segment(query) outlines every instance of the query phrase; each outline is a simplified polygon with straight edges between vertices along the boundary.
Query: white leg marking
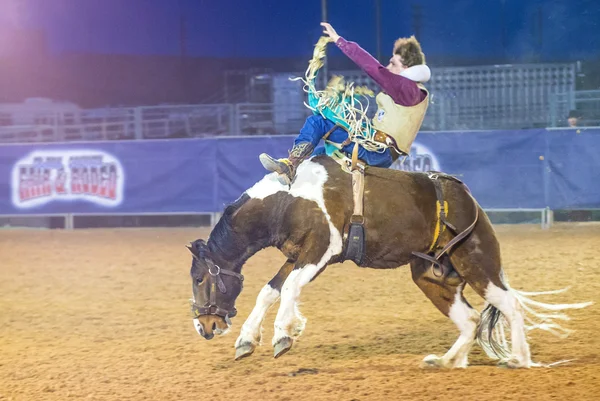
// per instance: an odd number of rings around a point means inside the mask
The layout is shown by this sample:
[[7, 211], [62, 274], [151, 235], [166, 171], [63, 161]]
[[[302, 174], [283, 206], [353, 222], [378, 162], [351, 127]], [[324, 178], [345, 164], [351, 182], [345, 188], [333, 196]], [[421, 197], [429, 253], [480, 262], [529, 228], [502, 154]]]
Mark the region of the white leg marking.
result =
[[434, 355], [426, 356], [425, 361], [434, 361], [443, 367], [450, 368], [466, 368], [468, 365], [468, 355], [475, 338], [477, 325], [479, 321], [479, 314], [474, 309], [470, 307], [463, 301], [462, 296], [463, 284], [457, 288], [453, 303], [449, 312], [449, 318], [453, 321], [460, 331], [459, 337], [452, 347], [447, 352], [443, 357], [439, 359]]
[[508, 321], [511, 329], [511, 340], [512, 346], [510, 363], [515, 367], [525, 367], [527, 368], [531, 366], [531, 358], [529, 346], [526, 336], [525, 329], [524, 318], [521, 306], [519, 302], [511, 290], [507, 291], [500, 288], [490, 282], [486, 289], [485, 299], [490, 303], [500, 310]]
[[275, 322], [275, 333], [273, 339], [275, 345], [282, 337], [292, 337], [299, 334], [303, 329], [306, 319], [298, 312], [297, 303], [302, 287], [307, 284], [332, 257], [341, 253], [343, 245], [341, 233], [333, 224], [325, 204], [324, 193], [324, 187], [328, 177], [327, 171], [323, 165], [307, 160], [299, 165], [294, 183], [290, 187], [280, 184], [275, 173], [267, 175], [246, 192], [253, 199], [263, 199], [279, 192], [286, 192], [295, 197], [309, 200], [315, 202], [327, 220], [330, 232], [329, 245], [321, 259], [317, 264], [307, 265], [300, 269], [292, 271], [286, 280], [282, 289], [280, 305]]
[[[561, 326], [557, 320], [569, 320], [568, 315], [559, 312], [568, 309], [577, 309], [584, 308], [592, 304], [591, 302], [568, 304], [552, 304], [535, 301], [528, 297], [542, 295], [552, 295], [562, 293], [568, 289], [537, 292], [524, 292], [510, 288], [506, 280], [504, 281], [508, 291], [502, 290], [490, 283], [486, 291], [486, 299], [503, 313], [511, 328], [512, 349], [509, 364], [514, 367], [551, 366], [568, 361], [561, 361], [545, 365], [531, 362], [529, 346], [526, 339], [526, 332], [530, 330], [541, 329], [563, 338], [567, 337], [571, 331]], [[500, 336], [496, 339], [507, 344], [503, 339], [502, 326], [500, 328]]]
[[295, 322], [293, 326], [292, 327], [292, 336], [295, 338], [299, 337], [303, 332], [306, 324], [307, 319], [302, 315], [298, 307], [298, 303], [297, 301], [294, 305], [295, 318]]
[[320, 270], [317, 265], [307, 265], [300, 269], [292, 271], [286, 280], [283, 286], [281, 296], [280, 306], [276, 317], [274, 326], [275, 330], [272, 343], [274, 346], [281, 338], [288, 337], [292, 337], [304, 328], [306, 320], [299, 312], [297, 307], [297, 303], [302, 287], [308, 283]]
[[262, 334], [261, 325], [268, 310], [279, 298], [279, 291], [266, 284], [261, 290], [257, 298], [255, 306], [243, 325], [239, 336], [234, 346], [237, 348], [244, 343], [250, 343], [257, 345], [260, 343]]

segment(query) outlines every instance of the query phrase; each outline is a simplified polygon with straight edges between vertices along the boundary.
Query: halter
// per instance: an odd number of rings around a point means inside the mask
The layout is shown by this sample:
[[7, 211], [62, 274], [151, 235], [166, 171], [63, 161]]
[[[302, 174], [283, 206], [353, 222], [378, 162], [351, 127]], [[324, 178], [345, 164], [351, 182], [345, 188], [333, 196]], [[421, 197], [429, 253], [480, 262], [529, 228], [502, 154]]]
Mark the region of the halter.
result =
[[209, 299], [204, 306], [200, 307], [196, 305], [194, 300], [190, 301], [191, 305], [191, 311], [194, 318], [206, 315], [216, 315], [224, 318], [233, 317], [237, 312], [235, 308], [229, 311], [219, 307], [216, 303], [217, 287], [220, 293], [225, 294], [227, 291], [226, 287], [220, 275], [226, 275], [238, 278], [243, 284], [244, 278], [242, 275], [233, 271], [222, 269], [211, 260], [209, 259], [203, 259], [207, 262], [209, 276], [208, 279], [208, 283], [210, 290]]

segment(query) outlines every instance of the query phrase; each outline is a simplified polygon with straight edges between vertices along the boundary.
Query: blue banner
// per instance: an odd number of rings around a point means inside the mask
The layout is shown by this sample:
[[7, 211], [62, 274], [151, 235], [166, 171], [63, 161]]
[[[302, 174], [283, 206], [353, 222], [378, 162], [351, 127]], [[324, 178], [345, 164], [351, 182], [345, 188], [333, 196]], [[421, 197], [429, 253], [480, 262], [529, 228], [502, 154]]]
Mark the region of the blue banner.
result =
[[575, 209], [600, 208], [600, 129], [582, 129], [578, 130], [570, 129], [569, 130], [553, 131], [549, 132], [546, 138], [548, 142], [547, 148], [548, 171], [550, 176], [548, 188], [549, 197], [548, 206], [552, 209]]
[[[257, 158], [262, 151], [278, 157], [286, 157], [294, 138], [290, 136], [259, 137], [99, 142], [55, 144], [0, 145], [0, 214], [129, 213], [221, 212], [226, 204], [232, 201], [266, 174]], [[600, 130], [539, 130], [420, 133], [408, 159], [396, 161], [392, 168], [414, 171], [436, 170], [455, 175], [466, 183], [484, 208], [549, 208], [556, 209], [600, 208]]]
[[[544, 130], [527, 130], [523, 131], [491, 131], [423, 133], [418, 136], [416, 143], [411, 151], [411, 159], [430, 158], [434, 161], [430, 168], [454, 175], [467, 184], [475, 197], [484, 208], [544, 208], [546, 204], [544, 197]], [[426, 171], [430, 165], [422, 169], [418, 164], [415, 168], [406, 168], [410, 170]]]
[[115, 213], [211, 212], [220, 210], [215, 202], [216, 176], [216, 149], [212, 140], [186, 140], [166, 141], [122, 141], [94, 143], [15, 145], [0, 146], [0, 214]]
[[263, 177], [266, 173], [259, 160], [259, 154], [264, 153], [283, 158], [288, 156], [288, 151], [295, 137], [287, 136], [273, 136], [271, 137], [248, 137], [216, 139], [218, 188], [215, 197], [221, 208], [225, 205], [237, 199], [240, 195]]

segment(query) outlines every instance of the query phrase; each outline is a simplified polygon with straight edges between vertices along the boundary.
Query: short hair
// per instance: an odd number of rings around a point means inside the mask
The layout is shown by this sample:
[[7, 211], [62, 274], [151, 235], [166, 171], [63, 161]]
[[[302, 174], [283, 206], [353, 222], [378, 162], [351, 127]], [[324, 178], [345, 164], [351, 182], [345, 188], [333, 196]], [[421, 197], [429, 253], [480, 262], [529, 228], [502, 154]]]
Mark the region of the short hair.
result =
[[407, 38], [400, 38], [395, 41], [394, 45], [393, 54], [396, 54], [400, 56], [404, 65], [407, 67], [411, 67], [415, 65], [425, 64], [425, 56], [422, 51], [421, 46], [417, 39], [413, 35]]

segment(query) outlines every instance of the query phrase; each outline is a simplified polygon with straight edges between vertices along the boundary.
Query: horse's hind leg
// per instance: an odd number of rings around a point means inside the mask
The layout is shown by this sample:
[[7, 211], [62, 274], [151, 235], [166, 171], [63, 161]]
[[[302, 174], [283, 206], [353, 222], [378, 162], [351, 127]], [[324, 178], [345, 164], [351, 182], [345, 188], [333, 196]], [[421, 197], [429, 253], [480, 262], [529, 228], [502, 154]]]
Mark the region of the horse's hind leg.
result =
[[242, 326], [241, 332], [235, 343], [236, 352], [235, 359], [237, 360], [252, 354], [259, 343], [260, 345], [262, 334], [262, 323], [270, 307], [279, 300], [282, 286], [288, 276], [294, 267], [294, 261], [288, 260], [280, 269], [276, 275], [263, 287], [257, 297], [255, 306]]
[[469, 304], [463, 296], [464, 280], [456, 275], [440, 278], [433, 275], [430, 263], [423, 260], [413, 260], [411, 266], [412, 278], [417, 285], [440, 311], [454, 322], [460, 331], [460, 336], [452, 347], [441, 357], [430, 355], [424, 358], [422, 366], [427, 367], [460, 368], [466, 368], [468, 364], [468, 355], [476, 336], [476, 331], [479, 320], [479, 314]]
[[[531, 366], [530, 351], [526, 336], [523, 312], [515, 293], [508, 288], [503, 281], [503, 274], [501, 263], [500, 248], [491, 224], [485, 215], [480, 210], [480, 218], [472, 234], [451, 253], [451, 260], [456, 270], [478, 294], [484, 298], [494, 308], [487, 308], [482, 315], [482, 321], [489, 325], [487, 338], [479, 338], [488, 355], [504, 359], [508, 359], [507, 364], [511, 367], [518, 367], [527, 368]], [[497, 310], [501, 312], [507, 320], [511, 329], [511, 335], [512, 349], [509, 357], [507, 347], [497, 343], [491, 344], [492, 339], [491, 335], [499, 320]]]
[[[509, 287], [503, 277], [499, 246], [488, 219], [483, 216], [472, 235], [452, 253], [451, 260], [459, 274], [468, 282], [470, 286], [490, 304], [482, 313], [478, 338], [483, 348], [490, 357], [500, 358], [502, 364], [512, 368], [527, 368], [537, 365], [531, 362], [530, 348], [527, 340], [526, 329], [537, 328], [557, 332], [564, 329], [555, 321], [569, 319], [566, 315], [557, 312], [567, 309], [585, 308], [590, 303], [562, 304], [547, 304], [530, 300], [527, 296], [541, 295], [545, 293], [522, 293]], [[500, 312], [507, 321], [511, 331], [511, 350], [503, 339], [503, 326], [500, 319]], [[546, 292], [548, 294], [563, 292], [559, 290]], [[495, 332], [500, 333], [500, 339], [494, 337]], [[529, 326], [525, 325], [526, 317]]]

